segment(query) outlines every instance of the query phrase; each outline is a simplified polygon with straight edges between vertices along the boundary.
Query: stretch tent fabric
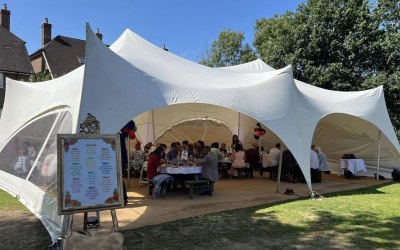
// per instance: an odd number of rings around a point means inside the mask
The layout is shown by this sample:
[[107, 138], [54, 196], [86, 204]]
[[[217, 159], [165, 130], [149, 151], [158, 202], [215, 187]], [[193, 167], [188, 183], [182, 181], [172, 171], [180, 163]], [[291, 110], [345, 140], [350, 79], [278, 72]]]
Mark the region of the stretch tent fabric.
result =
[[[387, 112], [382, 87], [356, 92], [338, 92], [325, 90], [294, 80], [291, 67], [275, 70], [265, 64], [260, 60], [247, 64], [224, 68], [211, 68], [186, 60], [154, 46], [128, 29], [109, 49], [100, 41], [89, 27], [87, 27], [86, 54], [86, 64], [70, 73], [50, 81], [32, 84], [7, 79], [7, 93], [0, 123], [0, 187], [19, 197], [22, 202], [41, 219], [53, 240], [60, 236], [63, 218], [57, 214], [56, 187], [55, 177], [40, 171], [47, 157], [56, 152], [55, 137], [56, 133], [79, 133], [79, 126], [90, 112], [100, 122], [101, 134], [116, 133], [129, 120], [142, 114], [162, 107], [189, 104], [213, 105], [231, 110], [251, 119], [230, 130], [252, 131], [256, 120], [268, 129], [268, 135], [274, 135], [290, 149], [303, 171], [309, 190], [312, 191], [309, 162], [310, 146], [312, 142], [321, 142], [323, 147], [329, 144], [327, 140], [332, 133], [340, 133], [345, 140], [342, 146], [347, 150], [346, 145], [360, 145], [355, 150], [362, 152], [377, 151], [377, 141], [381, 141], [381, 148], [385, 153], [381, 155], [382, 167], [392, 168], [399, 165], [399, 145]], [[35, 155], [27, 171], [16, 172], [14, 166], [21, 146], [29, 150], [33, 145], [36, 150]], [[377, 158], [371, 158], [370, 164], [377, 164]], [[378, 133], [382, 134], [381, 139], [377, 140]], [[339, 154], [341, 149], [336, 149], [335, 153]], [[242, 133], [242, 140], [246, 133]]]

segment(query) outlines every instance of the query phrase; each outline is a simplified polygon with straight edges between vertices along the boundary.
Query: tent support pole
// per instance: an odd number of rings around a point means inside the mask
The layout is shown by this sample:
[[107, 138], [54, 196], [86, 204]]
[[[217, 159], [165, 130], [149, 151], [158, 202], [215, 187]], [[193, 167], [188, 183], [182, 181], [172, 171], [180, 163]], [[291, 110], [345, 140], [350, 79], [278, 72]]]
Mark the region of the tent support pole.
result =
[[240, 131], [241, 119], [241, 115], [239, 111], [238, 114], [238, 129], [237, 134], [239, 139], [240, 137], [239, 138], [240, 135]]
[[130, 186], [130, 174], [131, 170], [130, 161], [130, 156], [131, 148], [130, 150], [131, 141], [129, 137], [128, 138], [128, 146], [127, 159], [128, 157], [127, 162], [128, 166], [126, 167], [128, 167], [128, 171], [127, 175], [128, 179], [128, 185], [127, 185], [130, 189], [131, 184]]
[[378, 151], [377, 166], [376, 180], [378, 181], [379, 179], [380, 162], [381, 144], [381, 130], [379, 130], [378, 135]]
[[207, 115], [205, 118], [205, 129], [202, 139], [202, 141], [204, 141], [207, 131], [208, 128], [207, 123], [208, 123], [207, 120]]
[[284, 143], [281, 143], [281, 148], [279, 156], [278, 173], [277, 179], [276, 192], [277, 193], [281, 192], [280, 191], [279, 189], [280, 187], [280, 183], [281, 175], [282, 163], [283, 153], [284, 149], [285, 149], [283, 145], [282, 144]]
[[155, 144], [155, 131], [154, 116], [154, 111], [152, 108], [151, 112], [152, 124], [153, 135], [152, 142], [153, 143]]

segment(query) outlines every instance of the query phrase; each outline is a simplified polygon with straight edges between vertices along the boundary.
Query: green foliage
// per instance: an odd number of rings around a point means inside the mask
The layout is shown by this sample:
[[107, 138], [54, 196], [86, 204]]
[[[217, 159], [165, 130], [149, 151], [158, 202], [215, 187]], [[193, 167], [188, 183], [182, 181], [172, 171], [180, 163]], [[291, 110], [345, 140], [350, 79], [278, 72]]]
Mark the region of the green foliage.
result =
[[235, 32], [228, 29], [220, 32], [218, 39], [212, 43], [210, 51], [207, 52], [207, 55], [202, 58], [199, 63], [205, 65], [212, 67], [219, 67], [230, 66], [239, 64], [244, 63], [255, 60], [257, 58], [254, 51], [247, 43], [243, 45], [244, 37], [244, 33], [240, 32]]
[[257, 20], [255, 28], [255, 38], [253, 43], [260, 57], [267, 63], [276, 68], [281, 68], [291, 63], [295, 78], [323, 88], [344, 91], [354, 91], [383, 85], [388, 108], [394, 126], [399, 130], [400, 124], [399, 90], [400, 86], [399, 76], [400, 54], [400, 1], [380, 0], [373, 2], [366, 0], [347, 1], [343, 0], [311, 0], [300, 5], [295, 13], [288, 13], [268, 19]]
[[326, 0], [310, 1], [305, 4], [301, 4], [296, 13], [287, 13], [280, 17], [275, 17], [269, 20], [262, 19], [257, 21], [254, 44], [262, 59], [273, 66], [278, 68], [289, 64], [293, 65], [295, 77], [303, 81], [308, 82], [327, 89], [346, 90], [359, 90], [363, 80], [373, 72], [374, 61], [367, 58], [371, 53], [375, 53], [370, 46], [377, 38], [374, 32], [378, 27], [378, 23], [373, 21], [369, 11], [369, 2], [365, 0], [356, 1]]
[[29, 78], [29, 82], [38, 82], [50, 80], [52, 79], [52, 77], [50, 73], [46, 71], [47, 72], [41, 72], [31, 75], [30, 80]]
[[256, 52], [247, 44], [243, 46], [244, 33], [224, 30], [219, 34], [218, 40], [214, 41], [207, 56], [202, 59], [200, 63], [214, 67], [234, 65], [254, 60], [257, 54], [264, 61], [275, 68], [281, 68], [287, 65], [292, 65], [295, 78], [323, 88], [341, 91], [356, 91], [383, 85], [388, 111], [400, 139], [400, 83], [399, 79], [400, 59], [400, 2], [391, 0], [379, 0], [375, 1], [363, 0], [348, 1], [344, 0], [309, 0], [305, 3], [300, 4], [296, 12], [289, 12], [269, 19], [263, 18], [256, 21], [255, 28], [255, 37], [253, 42]]

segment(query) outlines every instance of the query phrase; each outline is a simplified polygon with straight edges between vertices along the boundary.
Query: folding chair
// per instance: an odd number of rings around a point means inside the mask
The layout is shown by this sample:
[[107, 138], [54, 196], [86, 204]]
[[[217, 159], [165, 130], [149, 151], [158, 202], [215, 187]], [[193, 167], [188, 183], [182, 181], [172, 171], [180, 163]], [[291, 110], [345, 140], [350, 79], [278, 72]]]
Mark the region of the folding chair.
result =
[[144, 161], [140, 172], [139, 185], [140, 187], [142, 183], [143, 184], [148, 184], [149, 182], [147, 178], [147, 176], [143, 176], [143, 172], [147, 172], [147, 169], [148, 161]]

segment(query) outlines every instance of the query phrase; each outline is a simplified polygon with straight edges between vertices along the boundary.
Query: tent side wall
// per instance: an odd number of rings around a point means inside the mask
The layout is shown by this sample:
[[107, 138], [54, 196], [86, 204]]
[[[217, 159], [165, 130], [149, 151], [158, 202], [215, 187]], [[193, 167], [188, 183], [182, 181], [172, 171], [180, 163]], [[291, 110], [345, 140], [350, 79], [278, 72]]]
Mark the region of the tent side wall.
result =
[[40, 219], [48, 231], [53, 241], [60, 237], [63, 217], [58, 215], [57, 188], [57, 169], [56, 154], [57, 150], [55, 137], [59, 133], [72, 133], [72, 116], [68, 109], [57, 110], [52, 111], [30, 122], [19, 130], [15, 132], [0, 152], [0, 187], [16, 197]]

